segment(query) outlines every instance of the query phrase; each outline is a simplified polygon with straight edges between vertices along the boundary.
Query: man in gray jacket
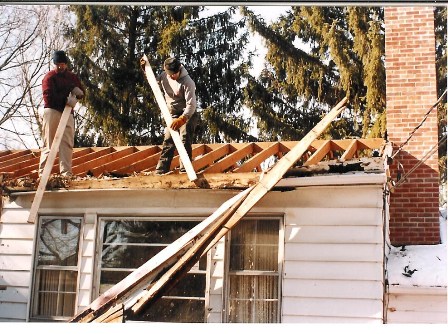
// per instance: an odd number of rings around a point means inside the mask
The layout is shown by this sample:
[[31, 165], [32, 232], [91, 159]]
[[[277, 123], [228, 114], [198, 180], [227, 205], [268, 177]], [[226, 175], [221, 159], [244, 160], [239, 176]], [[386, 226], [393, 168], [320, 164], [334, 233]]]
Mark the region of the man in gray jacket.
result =
[[[157, 80], [162, 87], [167, 105], [173, 119], [170, 128], [180, 133], [181, 140], [184, 145], [190, 159], [192, 159], [192, 142], [195, 130], [198, 120], [198, 116], [196, 112], [196, 95], [195, 91], [196, 87], [194, 82], [189, 75], [187, 71], [177, 58], [172, 57], [165, 59], [164, 66], [164, 71], [158, 76]], [[165, 131], [162, 151], [156, 169], [156, 174], [161, 175], [168, 172], [174, 155], [175, 145], [168, 128]], [[180, 171], [185, 172], [182, 161], [180, 163]]]

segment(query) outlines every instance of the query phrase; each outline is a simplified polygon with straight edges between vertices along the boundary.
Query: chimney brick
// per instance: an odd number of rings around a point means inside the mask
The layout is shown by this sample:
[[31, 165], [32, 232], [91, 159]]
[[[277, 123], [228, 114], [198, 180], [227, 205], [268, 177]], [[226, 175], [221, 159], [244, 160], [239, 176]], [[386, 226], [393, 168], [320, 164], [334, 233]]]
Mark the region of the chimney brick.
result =
[[[388, 137], [394, 147], [394, 152], [406, 141], [411, 133], [423, 120], [426, 113], [437, 100], [434, 14], [433, 7], [422, 7], [385, 7], [385, 36], [386, 90], [387, 128]], [[440, 242], [439, 214], [439, 186], [438, 155], [437, 150], [416, 169], [390, 196], [390, 240], [393, 245], [416, 244], [436, 244]], [[403, 167], [402, 176], [415, 167], [438, 142], [437, 112], [435, 108], [398, 155], [391, 166], [391, 176], [395, 181], [399, 170], [399, 162]]]

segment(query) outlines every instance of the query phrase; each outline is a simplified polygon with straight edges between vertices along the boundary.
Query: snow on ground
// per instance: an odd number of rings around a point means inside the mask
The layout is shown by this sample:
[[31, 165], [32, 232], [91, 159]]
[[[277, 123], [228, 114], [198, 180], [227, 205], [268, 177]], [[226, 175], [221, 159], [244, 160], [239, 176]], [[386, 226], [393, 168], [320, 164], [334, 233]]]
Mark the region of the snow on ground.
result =
[[387, 266], [388, 276], [388, 281], [390, 286], [399, 285], [403, 287], [410, 287], [414, 286], [425, 287], [447, 287], [447, 266], [446, 229], [447, 223], [446, 212], [446, 208], [440, 210], [441, 214], [440, 219], [442, 239], [442, 243], [437, 245], [407, 245], [403, 247], [392, 247], [388, 256]]

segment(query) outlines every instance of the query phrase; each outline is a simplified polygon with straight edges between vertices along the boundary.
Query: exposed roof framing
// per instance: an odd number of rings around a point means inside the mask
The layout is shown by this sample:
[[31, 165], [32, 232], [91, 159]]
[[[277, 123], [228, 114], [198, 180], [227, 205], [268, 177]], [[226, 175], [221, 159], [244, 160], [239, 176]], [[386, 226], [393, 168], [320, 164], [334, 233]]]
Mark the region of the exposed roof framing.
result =
[[[192, 162], [195, 172], [205, 174], [228, 173], [243, 173], [260, 172], [269, 168], [279, 159], [293, 148], [299, 141], [282, 141], [278, 142], [225, 143], [217, 144], [194, 144]], [[155, 170], [161, 150], [161, 146], [154, 145], [150, 146], [130, 146], [75, 148], [73, 156], [73, 174], [80, 178], [88, 176], [97, 178], [105, 175], [120, 176], [131, 176], [137, 174], [148, 174]], [[365, 157], [371, 157], [374, 151], [382, 151], [385, 142], [382, 138], [370, 139], [314, 140], [305, 153], [294, 166], [310, 166], [323, 161], [332, 160], [345, 161], [356, 158]], [[5, 174], [10, 178], [27, 178], [36, 179], [38, 175], [38, 164], [41, 150], [29, 149], [27, 150], [14, 150], [0, 151], [0, 173]], [[179, 174], [179, 156], [175, 155], [171, 165], [171, 173]], [[59, 159], [56, 158], [52, 171], [53, 175], [59, 172]]]

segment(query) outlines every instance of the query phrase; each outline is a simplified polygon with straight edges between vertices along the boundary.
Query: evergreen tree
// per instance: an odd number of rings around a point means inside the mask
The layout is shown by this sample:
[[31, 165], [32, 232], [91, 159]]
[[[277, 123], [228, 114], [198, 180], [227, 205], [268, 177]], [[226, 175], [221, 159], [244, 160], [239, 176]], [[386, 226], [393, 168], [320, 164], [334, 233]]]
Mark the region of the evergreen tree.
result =
[[[204, 116], [199, 128], [198, 141], [206, 142], [254, 139], [247, 136], [248, 122], [243, 116], [235, 117], [242, 107], [242, 93], [240, 87], [246, 74], [248, 60], [243, 60], [242, 53], [247, 40], [247, 33], [241, 32], [245, 22], [234, 23], [231, 19], [235, 9], [231, 7], [226, 11], [207, 18], [198, 18], [203, 7], [143, 6], [78, 6], [70, 6], [70, 10], [76, 15], [76, 25], [67, 31], [67, 35], [75, 44], [68, 52], [74, 60], [74, 69], [80, 76], [87, 89], [87, 93], [83, 104], [87, 106], [92, 126], [97, 133], [92, 145], [138, 145], [161, 144], [165, 125], [151, 89], [139, 64], [140, 56], [146, 54], [155, 73], [160, 72], [165, 58], [176, 55], [186, 67], [197, 86], [198, 110]], [[86, 131], [83, 143], [92, 138], [90, 132]]]
[[385, 128], [385, 85], [383, 12], [381, 8], [359, 7], [303, 7], [294, 7], [269, 26], [259, 17], [245, 7], [240, 11], [248, 20], [250, 28], [264, 38], [268, 52], [266, 56], [267, 64], [259, 78], [250, 78], [246, 93], [246, 103], [259, 120], [258, 125], [265, 135], [265, 140], [297, 140], [307, 133], [329, 109], [345, 96], [350, 98], [350, 112], [333, 122], [324, 136], [335, 138], [383, 136]]

